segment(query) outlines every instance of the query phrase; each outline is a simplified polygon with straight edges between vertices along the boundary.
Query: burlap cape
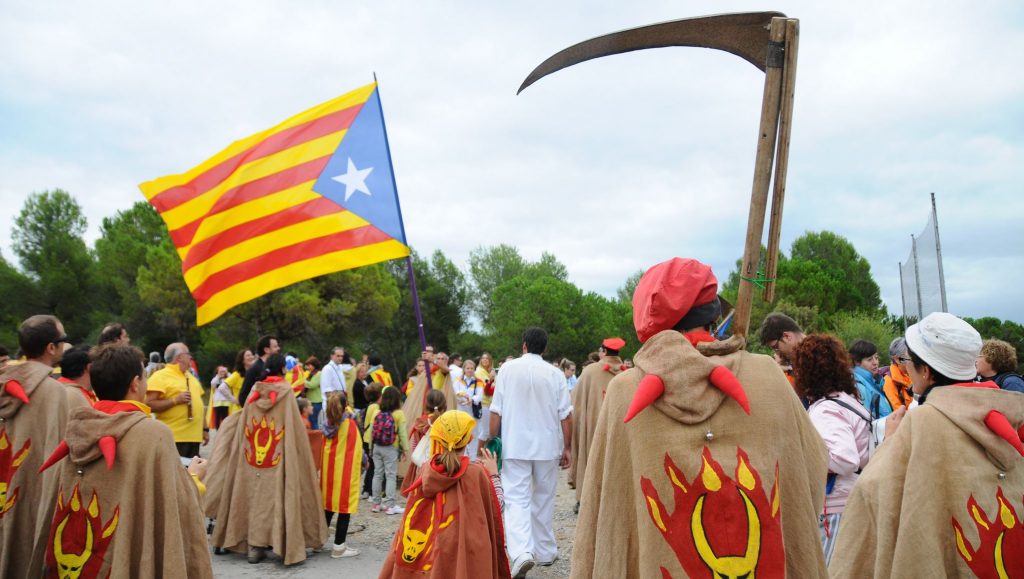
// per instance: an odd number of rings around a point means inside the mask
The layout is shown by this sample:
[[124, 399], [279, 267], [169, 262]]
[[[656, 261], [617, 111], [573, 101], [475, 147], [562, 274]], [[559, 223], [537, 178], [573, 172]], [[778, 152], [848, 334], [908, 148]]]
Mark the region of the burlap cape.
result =
[[623, 371], [621, 359], [617, 356], [603, 356], [600, 361], [585, 367], [572, 393], [573, 405], [572, 439], [571, 444], [572, 460], [568, 475], [570, 485], [575, 487], [576, 501], [580, 500], [587, 467], [588, 454], [597, 424], [600, 409], [608, 385], [614, 377]]
[[[51, 377], [52, 368], [39, 362], [28, 361], [0, 368], [0, 484], [5, 484], [0, 493], [0, 577], [34, 577], [40, 574], [44, 565], [44, 556], [57, 493], [58, 474], [51, 469], [41, 475], [37, 471], [64, 437], [68, 414], [71, 409], [89, 405], [81, 392], [63, 385]], [[31, 402], [27, 405], [7, 392], [6, 383], [13, 380], [20, 384]]]
[[[66, 438], [71, 453], [51, 469], [59, 474], [59, 490], [47, 546], [47, 577], [56, 577], [69, 566], [82, 565], [81, 578], [120, 577], [211, 578], [213, 574], [198, 489], [180, 461], [170, 428], [140, 411], [107, 413], [91, 408], [77, 408], [71, 412]], [[103, 436], [113, 436], [116, 441], [116, 459], [109, 469], [97, 443]], [[86, 560], [79, 556], [88, 551]]]
[[[287, 381], [257, 382], [251, 390], [260, 397], [245, 404], [242, 411], [231, 416], [222, 423], [214, 448], [206, 481], [208, 490], [204, 502], [206, 515], [216, 520], [212, 540], [214, 546], [242, 553], [250, 546], [269, 547], [289, 565], [306, 560], [305, 548], [322, 548], [327, 536], [320, 486], [307, 435], [290, 385]], [[276, 403], [272, 403], [270, 395], [272, 391], [277, 393]]]
[[[827, 577], [816, 519], [823, 503], [827, 467], [825, 446], [776, 363], [770, 357], [743, 352], [740, 339], [702, 344], [699, 351], [679, 332], [664, 331], [649, 339], [634, 358], [637, 367], [617, 376], [608, 386], [589, 457], [572, 558], [572, 578], [655, 578], [710, 577], [712, 564], [725, 576], [787, 577], [802, 578]], [[623, 419], [642, 378], [649, 372], [663, 378], [665, 393], [625, 425]], [[750, 414], [708, 382], [709, 371], [721, 364], [737, 376], [749, 400]]]
[[421, 468], [421, 477], [412, 487], [400, 525], [380, 573], [380, 579], [395, 578], [475, 579], [498, 578], [511, 578], [505, 546], [502, 516], [493, 487], [484, 468], [463, 456], [461, 470], [451, 477], [430, 463]]
[[1024, 425], [1024, 395], [1003, 390], [946, 386], [933, 389], [925, 404], [907, 413], [895, 434], [883, 442], [854, 486], [841, 521], [836, 546], [829, 569], [833, 577], [845, 578], [876, 577], [998, 577], [999, 564], [1012, 578], [1024, 571], [1024, 459], [1009, 443], [995, 435], [983, 422], [990, 410], [997, 410], [1007, 417], [1014, 430]]

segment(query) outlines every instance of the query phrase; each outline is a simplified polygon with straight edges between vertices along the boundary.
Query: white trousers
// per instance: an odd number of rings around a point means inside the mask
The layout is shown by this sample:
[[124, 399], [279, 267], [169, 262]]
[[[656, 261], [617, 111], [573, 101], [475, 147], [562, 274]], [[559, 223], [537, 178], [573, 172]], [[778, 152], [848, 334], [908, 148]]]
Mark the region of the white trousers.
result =
[[507, 549], [510, 561], [527, 552], [532, 553], [536, 562], [548, 562], [553, 560], [558, 552], [552, 525], [558, 472], [558, 459], [539, 461], [504, 459], [502, 465], [501, 476], [505, 502], [505, 525]]

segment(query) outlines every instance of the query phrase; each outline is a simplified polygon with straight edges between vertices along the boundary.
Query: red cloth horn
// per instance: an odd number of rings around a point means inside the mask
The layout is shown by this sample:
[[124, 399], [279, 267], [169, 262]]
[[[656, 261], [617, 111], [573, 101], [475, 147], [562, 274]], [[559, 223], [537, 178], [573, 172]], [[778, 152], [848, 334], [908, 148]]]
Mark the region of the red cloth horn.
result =
[[736, 401], [749, 416], [750, 408], [747, 396], [743, 387], [734, 374], [729, 369], [724, 366], [717, 366], [708, 377], [711, 384]]
[[38, 472], [41, 473], [53, 465], [61, 460], [69, 454], [69, 447], [66, 440], [62, 440], [47, 460], [43, 463]]
[[1005, 415], [995, 410], [991, 410], [987, 415], [984, 420], [985, 425], [994, 433], [1005, 440], [1019, 452], [1024, 457], [1024, 444], [1019, 433], [1014, 429]]
[[624, 423], [628, 423], [640, 412], [660, 397], [665, 392], [665, 386], [663, 381], [659, 376], [652, 374], [647, 374], [640, 382], [625, 416]]
[[98, 445], [105, 459], [108, 470], [111, 470], [114, 464], [116, 453], [116, 439], [112, 436], [109, 435], [99, 438]]
[[25, 404], [30, 404], [30, 401], [21, 384], [15, 380], [9, 380], [5, 385], [5, 392], [11, 396], [20, 400]]
[[268, 392], [271, 403], [271, 405], [276, 405], [278, 393], [277, 392], [272, 390], [273, 391]]
[[257, 391], [253, 390], [247, 402], [253, 402], [259, 399], [260, 395], [259, 391]]

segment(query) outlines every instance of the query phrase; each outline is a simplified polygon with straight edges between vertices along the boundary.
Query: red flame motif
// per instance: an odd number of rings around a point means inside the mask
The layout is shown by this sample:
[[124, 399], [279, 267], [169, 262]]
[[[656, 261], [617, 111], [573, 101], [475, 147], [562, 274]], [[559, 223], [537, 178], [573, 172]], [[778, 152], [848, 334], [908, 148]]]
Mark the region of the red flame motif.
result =
[[955, 517], [952, 520], [958, 552], [979, 579], [1005, 579], [1009, 577], [1008, 570], [1024, 570], [1024, 528], [1015, 510], [1004, 496], [1001, 487], [997, 487], [996, 494], [998, 505], [994, 518], [989, 520], [987, 513], [980, 507], [972, 495], [967, 502], [968, 514], [976, 525], [980, 541], [976, 549], [965, 536], [962, 527]]
[[248, 463], [257, 468], [270, 468], [275, 467], [281, 462], [281, 453], [277, 451], [277, 446], [284, 437], [285, 431], [283, 425], [279, 431], [276, 427], [275, 420], [271, 419], [268, 424], [265, 414], [259, 422], [253, 417], [250, 425], [246, 425], [244, 434], [250, 445], [245, 450], [245, 456]]
[[83, 501], [77, 483], [66, 503], [62, 487], [58, 493], [56, 508], [47, 546], [45, 578], [56, 577], [60, 579], [92, 579], [98, 577], [104, 562], [104, 557], [118, 525], [119, 515], [119, 506], [115, 507], [109, 519], [104, 523], [95, 489], [87, 506]]
[[[675, 510], [670, 514], [650, 480], [642, 476], [640, 482], [650, 518], [674, 552], [688, 577], [713, 579], [785, 577], [785, 556], [782, 537], [777, 464], [770, 496], [766, 495], [760, 475], [742, 449], [737, 448], [737, 464], [734, 478], [729, 478], [720, 465], [712, 456], [709, 448], [705, 446], [702, 456], [702, 467], [692, 481], [688, 481], [666, 452], [664, 469], [672, 485]], [[662, 578], [671, 578], [669, 571], [661, 567]]]
[[16, 453], [4, 427], [0, 432], [0, 520], [16, 504], [19, 494], [20, 488], [11, 488], [11, 480], [28, 455], [31, 447], [31, 439], [27, 440]]

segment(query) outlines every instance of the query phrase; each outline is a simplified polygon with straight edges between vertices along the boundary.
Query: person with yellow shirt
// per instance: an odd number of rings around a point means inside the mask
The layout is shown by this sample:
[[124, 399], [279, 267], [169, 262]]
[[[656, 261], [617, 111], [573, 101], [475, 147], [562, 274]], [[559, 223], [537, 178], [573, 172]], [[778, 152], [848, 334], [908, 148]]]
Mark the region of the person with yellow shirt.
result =
[[229, 407], [229, 415], [236, 413], [242, 409], [240, 395], [246, 373], [256, 360], [256, 356], [248, 349], [243, 349], [237, 353], [234, 364], [233, 371], [224, 381], [229, 385], [233, 397], [240, 402], [239, 404], [231, 403]]
[[209, 431], [202, 419], [204, 415], [203, 390], [198, 380], [190, 371], [191, 354], [186, 344], [178, 342], [167, 346], [164, 355], [166, 366], [149, 377], [146, 402], [152, 410], [155, 417], [169, 427], [173, 435], [176, 447], [180, 456], [186, 458], [191, 458], [198, 455], [200, 443], [204, 445], [208, 442]]
[[384, 490], [383, 507], [385, 514], [403, 514], [403, 508], [395, 504], [396, 494], [398, 463], [402, 460], [409, 450], [407, 419], [401, 408], [399, 392], [392, 387], [382, 391], [380, 405], [369, 405], [364, 424], [370, 437], [374, 467], [374, 475], [372, 483], [372, 512], [376, 513], [381, 512], [381, 491]]

